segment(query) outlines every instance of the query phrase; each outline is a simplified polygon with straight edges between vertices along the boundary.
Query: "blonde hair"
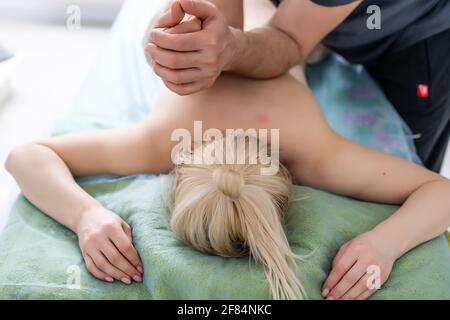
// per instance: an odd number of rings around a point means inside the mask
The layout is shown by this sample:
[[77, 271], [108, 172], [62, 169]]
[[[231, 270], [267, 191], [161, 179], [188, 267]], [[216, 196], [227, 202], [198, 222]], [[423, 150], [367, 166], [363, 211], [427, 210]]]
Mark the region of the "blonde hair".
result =
[[[292, 193], [292, 181], [289, 172], [281, 164], [276, 175], [261, 176], [261, 168], [265, 166], [259, 160], [253, 164], [246, 153], [244, 164], [214, 164], [211, 153], [204, 152], [203, 156], [204, 164], [181, 164], [175, 170], [173, 206], [170, 223], [176, 238], [188, 244], [199, 251], [226, 257], [237, 257], [249, 255], [262, 264], [274, 299], [301, 299], [306, 298], [304, 291], [297, 277], [297, 269], [296, 260], [301, 258], [292, 252], [283, 229], [284, 218]], [[224, 150], [235, 156], [237, 152], [236, 144], [237, 138], [224, 139]], [[197, 147], [205, 151], [211, 143]], [[246, 151], [251, 139], [245, 138]]]

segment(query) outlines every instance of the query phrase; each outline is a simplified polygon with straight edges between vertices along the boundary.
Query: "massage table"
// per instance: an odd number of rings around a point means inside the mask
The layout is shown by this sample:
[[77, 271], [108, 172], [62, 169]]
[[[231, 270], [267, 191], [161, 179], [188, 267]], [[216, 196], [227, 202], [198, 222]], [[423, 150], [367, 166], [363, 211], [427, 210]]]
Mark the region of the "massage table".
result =
[[[97, 280], [86, 269], [75, 234], [47, 216], [19, 194], [11, 210], [7, 224], [0, 234], [0, 299], [271, 299], [270, 291], [261, 266], [245, 257], [239, 258], [225, 258], [201, 253], [174, 239], [169, 227], [169, 212], [163, 198], [164, 189], [169, 187], [172, 177], [167, 175], [141, 175], [124, 177], [110, 176], [88, 177], [77, 180], [81, 186], [107, 208], [123, 217], [133, 227], [133, 240], [141, 256], [145, 271], [143, 283], [123, 284], [119, 282], [109, 283]], [[121, 127], [143, 120], [150, 112], [164, 85], [147, 64], [143, 55], [142, 42], [151, 20], [167, 6], [167, 0], [127, 0], [113, 27], [109, 38], [71, 107], [56, 120], [53, 131], [54, 135], [102, 128]], [[410, 131], [376, 85], [361, 66], [351, 65], [339, 56], [332, 54], [325, 59], [306, 68], [306, 78], [332, 128], [342, 135], [358, 143], [420, 163], [414, 149]], [[306, 261], [299, 263], [299, 277], [310, 299], [321, 299], [321, 286], [330, 271], [331, 261], [341, 245], [374, 226], [391, 215], [398, 207], [359, 201], [302, 186], [294, 186], [295, 197], [304, 199], [292, 203], [287, 214], [285, 228], [292, 250], [297, 254], [304, 255], [312, 253]], [[408, 252], [396, 262], [388, 281], [373, 295], [371, 299], [450, 299], [450, 252], [445, 236], [440, 236]]]

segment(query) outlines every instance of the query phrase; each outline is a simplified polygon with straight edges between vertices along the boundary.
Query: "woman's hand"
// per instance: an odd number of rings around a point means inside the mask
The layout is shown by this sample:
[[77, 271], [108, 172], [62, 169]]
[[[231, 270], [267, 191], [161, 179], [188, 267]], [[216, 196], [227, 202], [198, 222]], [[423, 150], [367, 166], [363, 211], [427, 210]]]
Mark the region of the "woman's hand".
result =
[[388, 243], [381, 237], [370, 231], [353, 239], [342, 246], [333, 260], [331, 272], [322, 287], [322, 296], [328, 300], [347, 299], [354, 299], [363, 300], [369, 298], [387, 280], [395, 261], [398, 257], [396, 252], [393, 252], [395, 245]]
[[137, 282], [141, 282], [143, 271], [141, 260], [132, 242], [131, 227], [126, 223], [117, 215], [101, 206], [84, 212], [80, 221], [76, 229], [79, 240], [79, 244], [88, 270], [97, 278], [105, 281], [112, 282], [116, 279], [121, 281], [126, 284], [130, 284], [132, 279]]

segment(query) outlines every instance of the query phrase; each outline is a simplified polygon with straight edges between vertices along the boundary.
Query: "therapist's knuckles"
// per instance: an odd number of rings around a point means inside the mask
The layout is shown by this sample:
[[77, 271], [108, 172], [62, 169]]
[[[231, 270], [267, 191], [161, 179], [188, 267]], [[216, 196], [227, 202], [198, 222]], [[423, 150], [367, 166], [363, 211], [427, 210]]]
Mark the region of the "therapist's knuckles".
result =
[[169, 11], [166, 12], [159, 17], [155, 22], [155, 27], [158, 28], [169, 28], [178, 25], [183, 19], [185, 15], [185, 13], [183, 10], [179, 1], [173, 1]]
[[164, 83], [168, 89], [169, 89], [180, 96], [185, 96], [191, 94], [192, 92], [187, 85], [179, 85], [172, 83], [168, 81], [164, 81]]
[[171, 50], [184, 52], [191, 51], [199, 50], [201, 41], [198, 36], [192, 37], [185, 37], [186, 33], [171, 33], [167, 32], [162, 29], [153, 29], [150, 33], [150, 40], [149, 42], [153, 43], [161, 48]]
[[192, 94], [198, 91], [205, 86], [201, 83], [194, 83], [182, 84], [180, 85], [172, 83], [168, 81], [164, 81], [164, 83], [167, 87], [168, 88], [175, 93], [181, 96], [184, 96]]
[[[165, 71], [153, 64], [156, 73], [164, 80], [179, 84], [184, 81], [188, 83], [202, 81], [201, 89], [210, 88], [227, 64], [230, 59], [230, 54], [227, 50], [232, 35], [225, 18], [220, 13], [214, 5], [205, 1], [194, 1], [194, 6], [198, 6], [198, 12], [202, 15], [203, 25], [196, 22], [190, 27], [199, 28], [203, 27], [202, 33], [193, 38], [185, 38], [179, 35], [170, 34], [174, 29], [165, 32], [159, 29], [154, 29], [151, 33], [150, 38], [153, 45], [148, 46], [149, 55], [156, 63], [173, 69], [184, 68], [195, 68], [200, 69], [200, 75], [194, 73], [188, 74], [185, 80], [181, 75], [175, 79], [164, 75]], [[182, 1], [182, 4], [195, 15], [197, 11]], [[168, 51], [161, 51], [165, 48], [173, 50], [179, 50], [178, 55]], [[179, 88], [176, 92], [182, 94], [188, 91], [186, 88]]]
[[170, 34], [180, 34], [194, 32], [200, 31], [202, 28], [202, 21], [195, 17], [189, 20], [185, 21], [184, 21], [177, 25], [173, 27], [164, 29], [164, 31]]

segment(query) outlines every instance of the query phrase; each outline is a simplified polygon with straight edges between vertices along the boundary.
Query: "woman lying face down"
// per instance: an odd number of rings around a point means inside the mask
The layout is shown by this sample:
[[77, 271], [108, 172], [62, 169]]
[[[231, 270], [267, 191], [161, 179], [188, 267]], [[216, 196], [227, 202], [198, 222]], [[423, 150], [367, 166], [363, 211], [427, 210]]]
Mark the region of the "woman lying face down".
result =
[[[291, 190], [290, 175], [296, 183], [362, 200], [402, 205], [392, 216], [374, 228], [343, 245], [334, 259], [331, 271], [323, 285], [323, 296], [328, 299], [366, 299], [375, 291], [366, 287], [368, 265], [378, 265], [381, 269], [381, 283], [386, 281], [396, 260], [410, 249], [441, 234], [450, 224], [450, 183], [447, 179], [406, 160], [358, 145], [339, 136], [328, 126], [313, 95], [307, 87], [288, 75], [276, 79], [260, 81], [222, 75], [211, 89], [185, 97], [165, 91], [158, 104], [145, 121], [128, 127], [80, 133], [42, 139], [13, 149], [5, 164], [30, 202], [76, 233], [88, 270], [100, 280], [109, 281], [116, 279], [128, 284], [132, 281], [142, 281], [143, 265], [133, 244], [131, 227], [116, 214], [108, 210], [77, 185], [74, 177], [108, 174], [127, 175], [142, 173], [171, 173], [175, 168], [174, 201], [171, 224], [175, 236], [201, 251], [226, 256], [250, 255], [264, 266], [273, 297], [279, 299], [305, 298], [295, 272], [295, 256], [289, 248], [282, 225]], [[179, 129], [188, 130], [195, 143], [194, 121], [201, 121], [204, 130], [253, 129], [278, 130], [277, 142], [268, 137], [268, 144], [279, 145], [279, 160], [283, 164], [274, 175], [260, 175], [261, 162], [238, 164], [183, 163], [175, 165], [172, 159], [177, 142], [173, 135]], [[194, 149], [206, 148], [208, 143]]]
[[[176, 237], [200, 251], [227, 257], [241, 257], [249, 254], [264, 266], [271, 291], [274, 299], [299, 299], [305, 296], [296, 274], [296, 256], [291, 250], [283, 229], [283, 220], [292, 194], [292, 182], [288, 171], [282, 166], [277, 167], [276, 172], [264, 175], [264, 167], [256, 149], [259, 143], [254, 137], [232, 135], [201, 145], [196, 148], [189, 158], [192, 162], [195, 153], [201, 153], [198, 158], [203, 160], [196, 164], [186, 164], [181, 162], [175, 171], [174, 194], [174, 204], [171, 217], [171, 227]], [[228, 164], [224, 161], [224, 156], [235, 160], [236, 164]], [[239, 156], [243, 157], [241, 161], [237, 160]]]

